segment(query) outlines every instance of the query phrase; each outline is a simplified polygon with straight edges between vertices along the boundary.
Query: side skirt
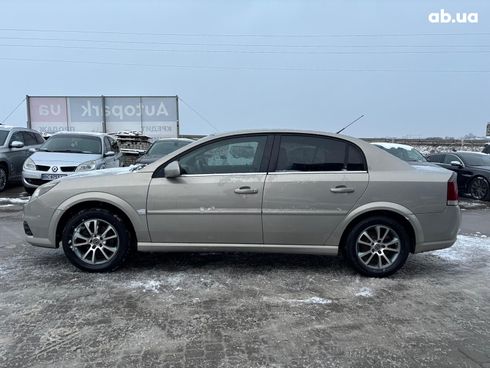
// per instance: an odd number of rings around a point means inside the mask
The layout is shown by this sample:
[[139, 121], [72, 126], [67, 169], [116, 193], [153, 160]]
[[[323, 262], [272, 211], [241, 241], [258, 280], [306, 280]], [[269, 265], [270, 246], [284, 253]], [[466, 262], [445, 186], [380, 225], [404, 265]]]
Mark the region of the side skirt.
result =
[[210, 243], [164, 243], [138, 242], [137, 249], [143, 252], [247, 252], [270, 253], [308, 254], [317, 255], [327, 255], [334, 256], [338, 255], [338, 246], [329, 246], [289, 245], [265, 244], [232, 244]]

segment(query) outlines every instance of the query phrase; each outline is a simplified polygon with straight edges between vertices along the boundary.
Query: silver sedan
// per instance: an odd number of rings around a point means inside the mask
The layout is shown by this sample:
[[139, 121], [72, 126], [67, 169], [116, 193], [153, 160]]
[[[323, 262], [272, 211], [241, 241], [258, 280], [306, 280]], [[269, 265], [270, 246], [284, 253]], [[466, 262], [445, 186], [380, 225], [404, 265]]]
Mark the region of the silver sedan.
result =
[[80, 174], [53, 181], [38, 188], [24, 209], [24, 228], [28, 242], [34, 245], [53, 248], [62, 247], [68, 259], [82, 270], [98, 272], [115, 270], [131, 257], [132, 251], [240, 251], [340, 255], [345, 256], [357, 271], [364, 275], [380, 277], [392, 274], [401, 268], [410, 254], [449, 247], [455, 242], [460, 222], [456, 176], [449, 171], [433, 167], [414, 167], [368, 143], [351, 137], [318, 132], [275, 130], [260, 130], [210, 136], [182, 148], [147, 166]]

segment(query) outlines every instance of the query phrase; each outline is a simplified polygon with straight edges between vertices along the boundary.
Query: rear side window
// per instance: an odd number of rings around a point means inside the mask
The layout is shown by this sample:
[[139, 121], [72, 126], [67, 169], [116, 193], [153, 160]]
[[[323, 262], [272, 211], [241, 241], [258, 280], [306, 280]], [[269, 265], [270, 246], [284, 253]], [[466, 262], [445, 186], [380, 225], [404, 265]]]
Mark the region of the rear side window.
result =
[[359, 148], [348, 142], [338, 139], [323, 137], [286, 135], [281, 137], [276, 171], [304, 171], [308, 172], [323, 171], [351, 171], [366, 170], [364, 158]]
[[36, 145], [38, 144], [35, 136], [34, 133], [25, 131], [23, 133], [25, 145], [27, 146]]
[[37, 133], [33, 133], [36, 138], [37, 144], [41, 144], [45, 142], [43, 141], [45, 141], [41, 135]]
[[116, 154], [119, 153], [119, 147], [118, 142], [114, 139], [109, 137], [109, 139], [111, 146], [111, 151], [115, 152]]

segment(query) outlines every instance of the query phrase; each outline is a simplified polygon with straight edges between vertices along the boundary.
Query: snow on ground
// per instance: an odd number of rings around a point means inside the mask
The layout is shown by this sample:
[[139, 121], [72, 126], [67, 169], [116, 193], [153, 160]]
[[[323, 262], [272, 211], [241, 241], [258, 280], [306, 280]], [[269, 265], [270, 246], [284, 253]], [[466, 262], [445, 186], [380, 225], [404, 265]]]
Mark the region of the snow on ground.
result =
[[482, 254], [482, 252], [490, 252], [490, 240], [484, 235], [478, 234], [474, 234], [477, 236], [458, 235], [457, 241], [452, 247], [445, 249], [432, 252], [432, 254], [443, 259], [451, 261], [457, 261], [462, 262], [473, 257], [480, 257]]
[[362, 287], [355, 295], [355, 296], [366, 297], [370, 297], [374, 294], [371, 288], [366, 287]]
[[29, 201], [30, 197], [25, 197], [13, 198], [3, 197], [5, 198], [0, 198], [0, 207], [10, 207], [13, 205], [21, 205], [25, 204]]

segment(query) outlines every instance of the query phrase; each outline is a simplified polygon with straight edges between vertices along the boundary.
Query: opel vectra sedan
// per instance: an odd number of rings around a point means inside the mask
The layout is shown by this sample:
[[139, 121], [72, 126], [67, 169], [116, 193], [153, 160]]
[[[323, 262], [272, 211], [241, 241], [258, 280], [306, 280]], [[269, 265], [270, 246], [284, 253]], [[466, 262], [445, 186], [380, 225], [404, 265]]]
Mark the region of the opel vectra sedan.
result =
[[132, 250], [173, 252], [240, 251], [334, 255], [343, 254], [360, 274], [378, 277], [390, 275], [404, 264], [409, 254], [450, 247], [455, 241], [460, 221], [456, 176], [450, 171], [430, 167], [415, 167], [362, 140], [339, 135], [316, 132], [260, 130], [210, 136], [182, 148], [147, 166], [79, 174], [53, 181], [38, 188], [24, 210], [24, 227], [28, 242], [37, 246], [55, 248], [61, 246], [69, 260], [80, 269], [93, 272], [115, 270], [131, 256]]

